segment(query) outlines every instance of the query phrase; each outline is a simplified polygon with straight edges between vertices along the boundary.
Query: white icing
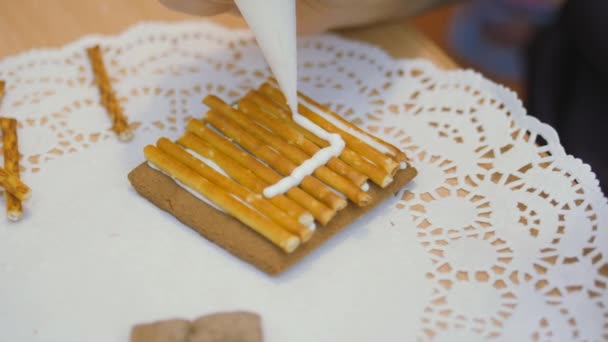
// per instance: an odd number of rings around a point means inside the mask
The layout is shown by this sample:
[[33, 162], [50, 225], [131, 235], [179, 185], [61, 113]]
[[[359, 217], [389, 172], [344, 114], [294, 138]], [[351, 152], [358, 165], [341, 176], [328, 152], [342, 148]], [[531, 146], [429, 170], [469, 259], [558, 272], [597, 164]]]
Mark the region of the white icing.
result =
[[219, 173], [225, 176], [230, 178], [230, 176], [217, 164], [212, 160], [205, 157], [188, 148], [184, 148], [184, 150], [194, 157], [213, 169]]
[[[326, 131], [322, 131], [328, 135], [328, 137], [323, 139], [330, 141], [330, 145], [320, 150], [293, 170], [291, 174], [283, 178], [276, 183], [265, 188], [263, 192], [265, 197], [272, 197], [284, 193], [293, 187], [298, 185], [305, 177], [310, 175], [319, 167], [325, 164], [332, 158], [340, 155], [346, 144], [338, 134], [330, 134]], [[320, 129], [316, 124], [315, 127]], [[309, 128], [303, 125], [301, 126]]]
[[292, 112], [297, 112], [297, 54], [296, 19], [296, 7], [295, 0], [265, 0], [261, 1], [247, 0], [234, 0], [241, 14], [248, 24], [255, 36], [259, 46], [279, 84], [280, 88], [285, 95]]
[[360, 188], [361, 188], [361, 190], [366, 192], [369, 191], [370, 187], [368, 183], [366, 182], [362, 184]]

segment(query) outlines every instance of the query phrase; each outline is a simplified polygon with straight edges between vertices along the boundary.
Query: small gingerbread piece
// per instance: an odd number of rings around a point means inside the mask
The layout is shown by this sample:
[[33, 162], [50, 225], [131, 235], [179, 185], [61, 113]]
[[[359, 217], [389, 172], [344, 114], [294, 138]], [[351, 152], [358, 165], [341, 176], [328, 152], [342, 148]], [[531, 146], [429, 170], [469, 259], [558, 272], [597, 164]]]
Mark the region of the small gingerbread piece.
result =
[[226, 341], [245, 342], [263, 342], [263, 335], [260, 318], [257, 314], [246, 312], [232, 312], [228, 313], [220, 313], [204, 316], [196, 320], [192, 324], [193, 332], [190, 338], [189, 342], [222, 342]]
[[186, 320], [180, 320], [176, 319], [174, 320], [169, 320], [150, 323], [137, 325], [132, 328], [131, 335], [131, 342], [190, 342], [189, 337], [192, 330], [191, 323]]
[[176, 319], [136, 325], [131, 331], [131, 342], [242, 342], [263, 342], [263, 335], [260, 317], [257, 314], [248, 312], [227, 312], [225, 313], [219, 313], [203, 316], [192, 322], [186, 320]]

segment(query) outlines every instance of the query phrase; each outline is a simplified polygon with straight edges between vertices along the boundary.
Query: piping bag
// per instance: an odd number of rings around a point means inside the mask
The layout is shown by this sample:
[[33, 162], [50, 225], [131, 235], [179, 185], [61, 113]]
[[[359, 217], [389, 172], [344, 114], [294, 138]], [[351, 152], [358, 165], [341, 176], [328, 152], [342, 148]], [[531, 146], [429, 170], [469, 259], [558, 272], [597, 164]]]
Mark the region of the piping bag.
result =
[[259, 46], [287, 101], [292, 113], [297, 113], [298, 98], [297, 93], [297, 48], [296, 25], [296, 0], [235, 0], [236, 5], [255, 36]]
[[331, 134], [316, 125], [308, 119], [298, 113], [297, 70], [296, 4], [296, 0], [234, 0], [237, 6], [253, 32], [260, 48], [278, 82], [280, 88], [284, 95], [291, 110], [293, 120], [319, 137], [329, 142], [329, 146], [323, 148], [310, 158], [294, 169], [292, 173], [278, 182], [264, 189], [263, 193], [265, 197], [271, 197], [285, 192], [294, 186], [300, 184], [304, 177], [312, 174], [318, 167], [327, 163], [331, 158], [339, 156], [346, 145], [339, 134]]

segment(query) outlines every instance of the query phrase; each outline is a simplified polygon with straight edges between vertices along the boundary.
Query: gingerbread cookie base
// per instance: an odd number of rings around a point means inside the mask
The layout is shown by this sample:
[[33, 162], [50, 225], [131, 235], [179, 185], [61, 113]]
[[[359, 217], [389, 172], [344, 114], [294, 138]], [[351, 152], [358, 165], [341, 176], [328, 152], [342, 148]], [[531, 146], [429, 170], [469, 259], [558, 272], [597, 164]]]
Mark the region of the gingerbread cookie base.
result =
[[417, 172], [412, 166], [398, 172], [390, 185], [383, 189], [370, 183], [370, 193], [373, 199], [370, 205], [363, 207], [359, 207], [351, 203], [334, 217], [327, 226], [319, 226], [309, 241], [301, 246], [291, 254], [287, 254], [251, 229], [234, 218], [213, 208], [197, 198], [181, 187], [169, 177], [143, 163], [132, 171], [129, 175], [129, 180], [138, 193], [161, 209], [170, 213], [183, 223], [196, 231], [207, 239], [225, 249], [232, 254], [271, 275], [277, 275], [296, 263], [326, 241], [399, 190], [416, 176]]

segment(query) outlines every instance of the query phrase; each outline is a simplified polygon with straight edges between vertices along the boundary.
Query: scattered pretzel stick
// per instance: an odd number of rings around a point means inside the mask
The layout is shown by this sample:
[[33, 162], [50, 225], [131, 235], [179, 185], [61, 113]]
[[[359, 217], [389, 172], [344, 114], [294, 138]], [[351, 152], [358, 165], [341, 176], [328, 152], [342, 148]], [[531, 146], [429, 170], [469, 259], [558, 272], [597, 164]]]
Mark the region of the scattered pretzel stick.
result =
[[[274, 115], [274, 120], [282, 120], [285, 125], [297, 131], [302, 134], [314, 145], [317, 145], [312, 148], [326, 147], [328, 143], [310, 132], [301, 127], [291, 120], [289, 113], [285, 108], [276, 103], [265, 94], [256, 91], [251, 91], [245, 98], [250, 99], [261, 109], [263, 114], [268, 115]], [[386, 171], [362, 157], [347, 146], [338, 158], [354, 169], [370, 178], [375, 183], [383, 188], [389, 185], [393, 180], [392, 176]], [[286, 128], [282, 127], [281, 131], [286, 131]]]
[[157, 142], [157, 147], [161, 150], [176, 160], [189, 167], [214, 185], [219, 187], [226, 192], [234, 195], [285, 229], [300, 238], [302, 242], [308, 241], [312, 235], [313, 231], [302, 225], [295, 219], [276, 207], [262, 196], [251, 191], [218, 172], [183, 149], [178, 145], [165, 138], [160, 138]]
[[95, 81], [100, 91], [101, 103], [106, 109], [111, 119], [113, 127], [112, 128], [120, 140], [126, 142], [133, 139], [133, 134], [129, 127], [127, 119], [123, 112], [123, 110], [111, 86], [111, 82], [104, 64], [101, 50], [99, 46], [95, 46], [87, 49], [87, 53], [92, 67], [95, 78]]
[[27, 200], [31, 195], [31, 191], [29, 187], [25, 184], [16, 176], [8, 172], [4, 169], [0, 167], [0, 187], [4, 188], [5, 191], [13, 195], [18, 199], [22, 201]]
[[[210, 116], [219, 115], [246, 130], [253, 136], [262, 142], [274, 149], [296, 165], [298, 165], [306, 161], [309, 157], [306, 153], [266, 130], [248, 116], [231, 107], [220, 99], [211, 95], [205, 98], [204, 103], [216, 110], [209, 113], [207, 119], [211, 121]], [[360, 189], [360, 187], [344, 177], [336, 173], [325, 166], [320, 166], [312, 173], [321, 181], [339, 191], [359, 206], [363, 206], [368, 205], [371, 201], [371, 196]]]
[[[311, 110], [306, 106], [299, 104], [299, 113], [327, 131], [340, 134], [340, 135], [351, 149], [380, 166], [389, 173], [392, 174], [398, 170], [399, 163], [391, 157], [384, 154], [372, 147], [355, 136], [334, 125], [325, 118]], [[278, 89], [267, 83], [266, 83], [260, 87], [261, 91], [273, 99], [273, 100], [282, 104], [286, 103], [284, 97]]]
[[[187, 132], [177, 140], [178, 144], [195, 152], [204, 157], [213, 161], [217, 164], [231, 177], [238, 183], [259, 194], [269, 185], [248, 169], [243, 167], [227, 155], [218, 150], [190, 132]], [[312, 215], [296, 202], [289, 198], [283, 195], [278, 195], [269, 199], [270, 202], [291, 216], [297, 219], [299, 223], [305, 226], [310, 226], [314, 219]]]
[[[15, 177], [19, 177], [19, 156], [17, 132], [17, 121], [12, 118], [0, 118], [0, 127], [2, 132], [4, 161], [4, 166], [6, 171]], [[6, 195], [6, 205], [7, 217], [12, 221], [19, 221], [23, 215], [22, 201], [12, 194], [8, 193]]]
[[[219, 114], [213, 110], [207, 112], [204, 120], [228, 137], [246, 149], [283, 175], [288, 176], [296, 169], [297, 165], [281, 155], [273, 149], [240, 127], [234, 121]], [[305, 176], [300, 184], [301, 188], [320, 200], [334, 210], [339, 210], [344, 208], [347, 204], [346, 200], [334, 193], [331, 188], [313, 176]]]
[[299, 246], [300, 242], [299, 238], [283, 229], [280, 225], [265, 217], [247, 206], [185, 165], [177, 161], [156, 147], [149, 145], [144, 148], [144, 153], [147, 160], [167, 174], [204, 196], [215, 204], [275, 244], [288, 253], [292, 252]]
[[[272, 169], [265, 165], [249, 154], [235, 146], [228, 140], [215, 132], [198, 120], [193, 119], [188, 124], [186, 129], [211, 145], [232, 158], [243, 167], [247, 168], [264, 181], [271, 184], [278, 182], [282, 177]], [[298, 187], [293, 187], [284, 194], [293, 200], [309, 211], [318, 221], [325, 225], [335, 216], [336, 212], [309, 194]]]

